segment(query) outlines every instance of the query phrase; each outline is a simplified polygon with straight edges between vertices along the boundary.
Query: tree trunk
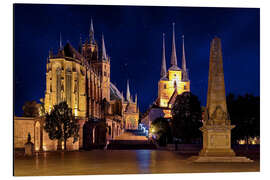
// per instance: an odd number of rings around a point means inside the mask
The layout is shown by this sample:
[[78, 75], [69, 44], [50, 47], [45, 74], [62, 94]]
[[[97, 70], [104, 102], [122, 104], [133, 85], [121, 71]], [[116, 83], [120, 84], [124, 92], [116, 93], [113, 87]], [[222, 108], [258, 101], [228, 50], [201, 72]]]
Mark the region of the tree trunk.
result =
[[58, 138], [57, 150], [62, 150], [62, 143], [60, 142], [63, 142], [59, 139]]
[[66, 149], [66, 143], [67, 139], [65, 139], [64, 142], [64, 149], [66, 152], [67, 147]]

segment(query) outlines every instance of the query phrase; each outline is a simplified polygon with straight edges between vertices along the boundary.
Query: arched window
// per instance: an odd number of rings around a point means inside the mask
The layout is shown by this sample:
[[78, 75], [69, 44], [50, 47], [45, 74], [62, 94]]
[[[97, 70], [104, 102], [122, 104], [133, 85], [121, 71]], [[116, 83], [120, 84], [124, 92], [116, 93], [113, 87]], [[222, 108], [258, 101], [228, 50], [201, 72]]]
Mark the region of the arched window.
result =
[[65, 90], [66, 94], [66, 96], [67, 104], [70, 106], [68, 107], [72, 107], [71, 102], [71, 90], [72, 86], [71, 88], [72, 73], [70, 69], [67, 69], [66, 72], [66, 79], [65, 77], [66, 81], [66, 92]]
[[58, 105], [61, 101], [61, 69], [58, 67], [56, 70], [56, 95], [57, 103]]

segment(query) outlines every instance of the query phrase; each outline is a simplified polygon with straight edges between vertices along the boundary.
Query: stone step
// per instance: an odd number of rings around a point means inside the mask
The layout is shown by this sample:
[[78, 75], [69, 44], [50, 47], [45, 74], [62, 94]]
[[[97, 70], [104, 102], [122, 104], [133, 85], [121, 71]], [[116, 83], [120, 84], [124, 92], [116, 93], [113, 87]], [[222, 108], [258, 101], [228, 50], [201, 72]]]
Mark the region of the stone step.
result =
[[111, 143], [113, 144], [109, 144], [107, 147], [108, 150], [122, 150], [137, 149], [156, 149], [156, 146], [153, 144], [117, 144]]

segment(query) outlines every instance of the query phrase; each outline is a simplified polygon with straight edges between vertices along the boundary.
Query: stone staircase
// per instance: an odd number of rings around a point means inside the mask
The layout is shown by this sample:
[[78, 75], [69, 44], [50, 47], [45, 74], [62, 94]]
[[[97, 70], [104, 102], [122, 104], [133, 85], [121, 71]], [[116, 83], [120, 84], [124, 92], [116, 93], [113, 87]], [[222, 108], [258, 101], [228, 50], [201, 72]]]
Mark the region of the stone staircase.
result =
[[144, 133], [140, 130], [126, 130], [126, 132], [122, 134], [123, 135], [117, 137], [113, 140], [110, 140], [109, 145], [108, 143], [107, 149], [114, 150], [137, 149], [156, 149], [156, 148], [155, 144], [152, 143], [148, 141], [148, 140]]

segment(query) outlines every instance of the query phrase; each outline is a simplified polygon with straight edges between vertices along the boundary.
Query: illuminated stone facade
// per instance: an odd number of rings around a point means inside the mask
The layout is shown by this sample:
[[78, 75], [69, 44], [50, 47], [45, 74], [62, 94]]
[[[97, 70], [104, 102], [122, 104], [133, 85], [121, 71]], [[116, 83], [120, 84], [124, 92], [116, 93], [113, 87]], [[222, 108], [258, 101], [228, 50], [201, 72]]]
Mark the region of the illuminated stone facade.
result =
[[[102, 36], [100, 49], [94, 37], [94, 30], [92, 20], [91, 22], [89, 36], [83, 43], [81, 39], [77, 50], [68, 42], [64, 47], [60, 38], [59, 49], [55, 52], [50, 51], [46, 67], [46, 86], [44, 102], [45, 111], [49, 113], [55, 105], [65, 100], [70, 108], [72, 108], [72, 112], [78, 121], [80, 126], [79, 135], [79, 141], [73, 144], [71, 137], [67, 143], [67, 150], [77, 150], [80, 148], [90, 148], [106, 144], [108, 140], [113, 139], [123, 133], [125, 129], [137, 129], [138, 126], [139, 112], [137, 104], [137, 96], [134, 102], [130, 96], [129, 87], [126, 101], [115, 85], [110, 82], [110, 58], [106, 52], [104, 36]], [[41, 150], [46, 151], [56, 150], [59, 145], [57, 140], [51, 141], [43, 128], [44, 122], [44, 117], [29, 118], [19, 117], [14, 118], [15, 136], [14, 148], [22, 148], [27, 139], [28, 132], [33, 138], [33, 142], [37, 151]]]
[[[163, 44], [161, 72], [161, 77], [158, 83], [158, 96], [156, 100], [153, 104], [147, 111], [142, 119], [142, 123], [149, 127], [151, 123], [154, 119], [152, 117], [156, 118], [159, 117], [171, 118], [172, 117], [171, 113], [171, 109], [177, 95], [181, 94], [184, 92], [190, 92], [190, 83], [188, 75], [188, 71], [186, 67], [186, 62], [184, 44], [184, 36], [182, 36], [182, 68], [178, 68], [177, 62], [176, 47], [175, 40], [174, 23], [173, 26], [172, 43], [171, 62], [171, 66], [167, 71], [166, 67], [165, 48], [165, 39], [163, 33]], [[159, 111], [156, 109], [161, 109], [162, 113]], [[156, 115], [153, 113], [156, 112]]]
[[129, 84], [127, 81], [127, 88], [126, 99], [125, 101], [123, 97], [122, 103], [123, 105], [123, 111], [124, 125], [125, 129], [134, 129], [132, 130], [138, 129], [139, 113], [139, 111], [137, 103], [137, 95], [135, 96], [135, 100], [133, 100], [131, 95], [130, 92], [129, 88]]

